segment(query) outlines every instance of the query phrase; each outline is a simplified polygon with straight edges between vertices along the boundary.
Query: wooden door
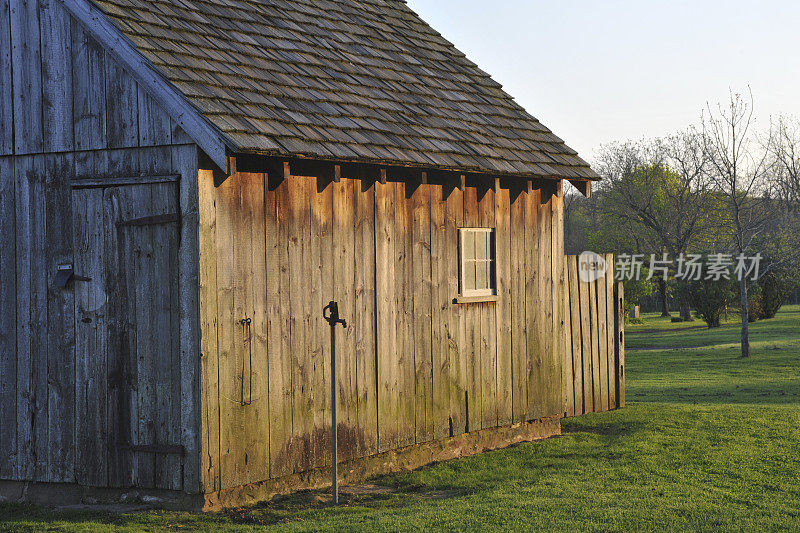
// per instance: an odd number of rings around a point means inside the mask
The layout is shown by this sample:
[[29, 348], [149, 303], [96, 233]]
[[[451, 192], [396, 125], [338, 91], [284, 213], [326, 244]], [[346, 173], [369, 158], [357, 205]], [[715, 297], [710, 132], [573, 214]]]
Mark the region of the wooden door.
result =
[[79, 482], [97, 486], [105, 486], [180, 489], [182, 480], [180, 436], [180, 396], [178, 268], [179, 222], [177, 188], [175, 182], [73, 190], [75, 246], [76, 344]]

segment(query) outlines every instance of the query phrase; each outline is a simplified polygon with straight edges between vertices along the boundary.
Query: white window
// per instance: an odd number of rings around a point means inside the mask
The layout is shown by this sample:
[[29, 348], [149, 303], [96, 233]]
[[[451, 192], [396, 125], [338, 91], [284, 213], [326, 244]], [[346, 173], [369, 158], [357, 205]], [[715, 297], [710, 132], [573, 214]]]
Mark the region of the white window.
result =
[[494, 229], [488, 228], [460, 228], [459, 233], [459, 247], [460, 259], [459, 286], [461, 296], [465, 297], [496, 296], [495, 239]]

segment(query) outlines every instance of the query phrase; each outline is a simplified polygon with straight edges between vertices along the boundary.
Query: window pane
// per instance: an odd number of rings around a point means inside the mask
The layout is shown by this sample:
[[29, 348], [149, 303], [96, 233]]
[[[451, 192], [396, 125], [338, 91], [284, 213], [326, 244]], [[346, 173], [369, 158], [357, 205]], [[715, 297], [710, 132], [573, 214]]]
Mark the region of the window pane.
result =
[[476, 245], [475, 238], [475, 233], [472, 231], [464, 231], [464, 242], [463, 244], [464, 248], [463, 252], [465, 261], [468, 260], [474, 260], [476, 251], [475, 250]]
[[464, 285], [463, 289], [466, 291], [475, 290], [476, 286], [476, 265], [474, 260], [470, 261], [469, 260], [464, 262]]
[[488, 232], [479, 231], [475, 233], [476, 244], [475, 242], [476, 250], [476, 259], [488, 259]]
[[488, 261], [477, 261], [477, 275], [476, 288], [480, 290], [481, 289], [489, 289], [488, 270]]

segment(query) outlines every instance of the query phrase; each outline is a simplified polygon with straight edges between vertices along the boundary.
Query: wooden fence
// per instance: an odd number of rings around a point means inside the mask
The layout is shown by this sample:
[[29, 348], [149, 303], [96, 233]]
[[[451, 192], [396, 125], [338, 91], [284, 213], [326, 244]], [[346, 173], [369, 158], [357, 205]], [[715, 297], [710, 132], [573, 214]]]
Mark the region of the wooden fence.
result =
[[615, 282], [613, 270], [614, 260], [613, 253], [601, 257], [605, 260], [608, 270], [605, 275], [594, 281], [582, 281], [581, 270], [587, 264], [578, 256], [566, 256], [566, 269], [568, 289], [564, 330], [566, 338], [562, 364], [562, 378], [566, 416], [576, 416], [591, 412], [600, 412], [623, 407], [625, 403], [624, 346], [624, 297], [622, 284]]

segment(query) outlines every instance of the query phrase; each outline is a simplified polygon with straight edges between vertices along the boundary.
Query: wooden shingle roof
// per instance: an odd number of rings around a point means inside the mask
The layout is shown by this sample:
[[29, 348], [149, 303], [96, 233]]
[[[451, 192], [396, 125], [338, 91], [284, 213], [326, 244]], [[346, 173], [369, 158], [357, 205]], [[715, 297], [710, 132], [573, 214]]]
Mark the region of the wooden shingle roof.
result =
[[175, 88], [183, 94], [222, 133], [235, 152], [403, 165], [501, 174], [595, 180], [597, 176], [583, 159], [514, 101], [497, 83], [416, 15], [403, 0], [93, 0], [102, 11]]

